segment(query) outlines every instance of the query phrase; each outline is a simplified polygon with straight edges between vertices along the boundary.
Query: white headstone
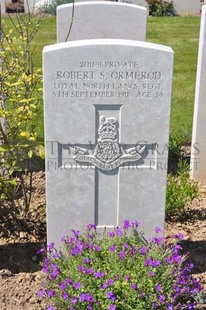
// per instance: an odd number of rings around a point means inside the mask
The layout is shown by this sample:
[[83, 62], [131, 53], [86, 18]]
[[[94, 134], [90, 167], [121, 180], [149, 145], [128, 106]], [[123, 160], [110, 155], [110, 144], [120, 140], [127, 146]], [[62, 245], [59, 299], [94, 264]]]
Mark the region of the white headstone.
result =
[[191, 157], [191, 177], [196, 181], [206, 181], [206, 6], [203, 6], [202, 9], [199, 45], [198, 59], [197, 70], [196, 82], [195, 103], [194, 107], [193, 130], [192, 138]]
[[[201, 1], [199, 0], [173, 0], [174, 10], [175, 13], [179, 15], [194, 14], [200, 14], [201, 8]], [[138, 5], [146, 7], [148, 7], [148, 5], [147, 1], [143, 0], [119, 0], [119, 2], [132, 3], [130, 4]]]
[[68, 42], [45, 47], [44, 52], [44, 86], [47, 194], [47, 210], [48, 242], [54, 242], [58, 245], [61, 236], [69, 233], [71, 228], [84, 230], [86, 225], [91, 223], [96, 224], [99, 229], [122, 224], [124, 219], [139, 220], [146, 237], [152, 237], [156, 226], [163, 228], [164, 224], [166, 179], [167, 169], [167, 150], [166, 146], [168, 142], [173, 62], [173, 51], [168, 47], [142, 42], [122, 40], [101, 39]]
[[[146, 35], [146, 31], [147, 11], [145, 8], [134, 5], [107, 1], [87, 1], [85, 2], [79, 2], [74, 5], [74, 12], [73, 9], [73, 4], [62, 5], [57, 7], [57, 42], [61, 42], [86, 39], [100, 39], [104, 38], [113, 39], [119, 39], [138, 40], [145, 41]], [[72, 21], [73, 20], [70, 34], [68, 40], [67, 39], [68, 32]], [[74, 13], [74, 19], [72, 17]]]
[[1, 14], [5, 14], [6, 12], [6, 0], [1, 0]]
[[175, 11], [178, 15], [193, 14], [200, 14], [201, 6], [201, 1], [199, 0], [173, 0], [173, 3]]
[[[25, 13], [37, 13], [38, 11], [38, 3], [42, 0], [24, 0], [24, 9]], [[47, 2], [48, 4], [49, 0]], [[46, 5], [46, 0], [45, 3]]]
[[146, 7], [148, 6], [148, 4], [146, 0], [119, 0], [119, 2], [127, 3], [136, 5]]

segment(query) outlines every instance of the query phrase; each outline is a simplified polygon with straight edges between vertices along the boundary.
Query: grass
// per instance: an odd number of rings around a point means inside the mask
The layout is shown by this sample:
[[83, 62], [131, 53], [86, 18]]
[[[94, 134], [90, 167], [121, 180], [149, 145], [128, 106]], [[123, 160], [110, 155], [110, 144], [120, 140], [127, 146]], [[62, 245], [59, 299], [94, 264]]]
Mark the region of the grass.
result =
[[171, 123], [171, 127], [170, 131], [173, 136], [183, 136], [185, 140], [191, 141], [193, 114], [195, 87], [197, 59], [200, 22], [200, 16], [185, 16], [183, 17], [170, 17], [148, 18], [147, 36], [147, 41], [170, 46], [174, 51], [174, 72], [173, 83], [172, 100]]
[[[174, 136], [183, 136], [185, 140], [191, 141], [193, 112], [195, 88], [197, 57], [200, 21], [200, 16], [186, 16], [182, 17], [148, 17], [147, 34], [147, 41], [170, 46], [174, 51], [175, 58], [174, 63], [174, 74], [173, 83], [172, 102], [171, 125], [171, 134]], [[44, 46], [55, 43], [56, 41], [56, 18], [52, 17], [48, 17], [43, 20], [40, 30], [33, 43], [35, 47], [34, 54], [35, 63], [38, 67], [42, 65], [42, 51]], [[43, 137], [43, 107], [39, 113], [39, 127], [38, 131], [41, 137]], [[8, 17], [4, 17], [5, 22], [9, 23]]]

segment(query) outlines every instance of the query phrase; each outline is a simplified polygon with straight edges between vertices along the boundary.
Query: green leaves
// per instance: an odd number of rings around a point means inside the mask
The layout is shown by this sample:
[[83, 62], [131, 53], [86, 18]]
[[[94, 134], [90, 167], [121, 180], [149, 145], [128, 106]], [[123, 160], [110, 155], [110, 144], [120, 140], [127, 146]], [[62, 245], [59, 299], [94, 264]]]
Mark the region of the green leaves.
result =
[[[15, 188], [21, 189], [24, 200], [25, 210], [27, 212], [29, 205], [28, 188], [25, 184], [22, 174], [26, 171], [25, 162], [34, 156], [43, 156], [43, 146], [39, 143], [36, 131], [37, 126], [36, 115], [42, 101], [42, 91], [38, 90], [42, 88], [42, 69], [35, 69], [33, 61], [33, 47], [31, 43], [39, 28], [41, 19], [35, 18], [30, 14], [22, 14], [21, 18], [17, 13], [17, 18], [10, 16], [10, 27], [3, 25], [2, 29], [3, 35], [0, 44], [2, 67], [0, 74], [0, 85], [1, 89], [0, 108], [0, 115], [4, 120], [5, 125], [0, 124], [0, 148], [1, 168], [3, 172], [0, 179], [0, 186], [2, 194], [1, 198], [15, 199]], [[14, 175], [17, 171], [20, 172], [18, 182]]]

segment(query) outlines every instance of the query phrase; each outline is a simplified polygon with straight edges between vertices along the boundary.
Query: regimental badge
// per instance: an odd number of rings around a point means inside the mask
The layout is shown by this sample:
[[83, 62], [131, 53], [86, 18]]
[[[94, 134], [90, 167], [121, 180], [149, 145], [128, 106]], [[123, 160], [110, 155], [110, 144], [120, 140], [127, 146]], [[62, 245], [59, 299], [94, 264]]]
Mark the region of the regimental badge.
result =
[[141, 147], [140, 145], [133, 147], [129, 149], [124, 149], [119, 143], [119, 129], [118, 122], [115, 117], [105, 118], [103, 115], [100, 119], [100, 125], [98, 131], [98, 138], [97, 143], [94, 149], [93, 154], [90, 154], [88, 150], [77, 146], [74, 147], [73, 152], [74, 153], [73, 157], [76, 161], [81, 162], [85, 162], [90, 163], [101, 170], [112, 170], [117, 168], [124, 163], [129, 162], [136, 162], [142, 158], [141, 154], [145, 151], [146, 146]]

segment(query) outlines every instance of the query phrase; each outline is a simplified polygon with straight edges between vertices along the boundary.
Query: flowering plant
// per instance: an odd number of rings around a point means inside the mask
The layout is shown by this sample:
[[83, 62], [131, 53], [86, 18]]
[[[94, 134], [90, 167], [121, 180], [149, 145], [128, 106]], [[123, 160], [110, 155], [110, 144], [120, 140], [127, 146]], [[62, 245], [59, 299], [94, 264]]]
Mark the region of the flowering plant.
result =
[[[80, 235], [79, 231], [73, 230], [73, 237], [62, 237], [64, 247], [62, 251], [56, 251], [53, 244], [48, 245], [48, 255], [44, 260], [42, 268], [44, 272], [47, 276], [39, 295], [49, 300], [48, 310], [59, 309], [75, 310], [76, 309], [106, 309], [110, 310], [117, 309], [122, 310], [165, 309], [169, 310], [176, 309], [194, 309], [195, 305], [191, 296], [198, 294], [201, 289], [199, 282], [191, 277], [190, 273], [194, 265], [185, 262], [186, 256], [180, 256], [181, 246], [177, 244], [172, 246], [165, 244], [162, 237], [157, 237], [161, 230], [156, 228], [156, 236], [147, 241], [137, 231], [139, 224], [138, 222], [131, 223], [125, 219], [123, 227], [115, 227], [113, 231], [104, 232], [101, 236], [97, 233], [95, 225], [88, 225], [85, 234]], [[176, 238], [181, 238], [181, 235], [177, 235]]]

